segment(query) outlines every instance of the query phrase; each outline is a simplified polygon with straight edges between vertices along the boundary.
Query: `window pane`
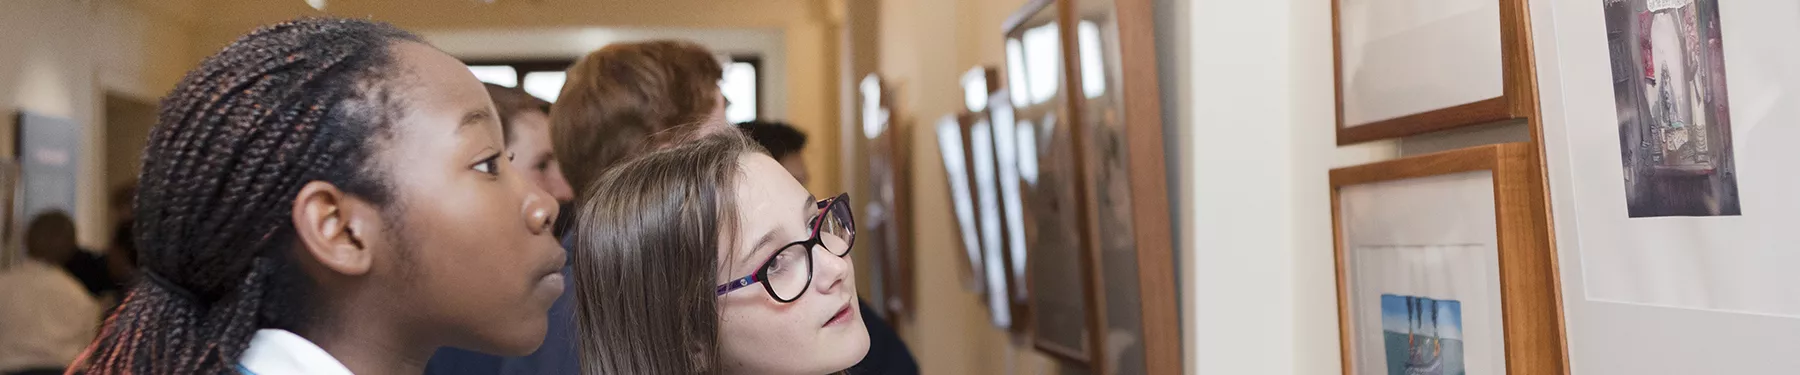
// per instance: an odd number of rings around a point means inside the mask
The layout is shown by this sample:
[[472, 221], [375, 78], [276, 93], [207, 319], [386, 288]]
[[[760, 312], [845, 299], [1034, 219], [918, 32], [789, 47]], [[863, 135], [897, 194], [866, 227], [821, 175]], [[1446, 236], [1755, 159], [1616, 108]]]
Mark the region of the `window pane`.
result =
[[723, 77], [720, 82], [721, 91], [729, 103], [725, 111], [726, 120], [733, 124], [755, 120], [758, 116], [756, 105], [757, 101], [757, 73], [755, 65], [744, 62], [734, 62], [724, 68]]
[[539, 72], [532, 72], [525, 75], [523, 86], [523, 90], [532, 95], [547, 101], [554, 102], [558, 97], [566, 79], [566, 72], [560, 71], [543, 71]]
[[489, 65], [491, 66], [470, 66], [469, 69], [479, 81], [507, 87], [516, 87], [518, 83], [518, 79], [516, 71], [513, 67], [501, 65], [497, 66]]

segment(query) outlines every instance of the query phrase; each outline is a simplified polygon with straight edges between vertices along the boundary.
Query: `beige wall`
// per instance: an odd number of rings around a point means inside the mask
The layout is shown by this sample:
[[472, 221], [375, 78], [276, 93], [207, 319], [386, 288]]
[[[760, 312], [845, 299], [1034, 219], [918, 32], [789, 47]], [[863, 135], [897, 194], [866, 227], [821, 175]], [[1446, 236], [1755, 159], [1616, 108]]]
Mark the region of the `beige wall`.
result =
[[502, 1], [487, 5], [474, 1], [412, 0], [330, 0], [325, 12], [316, 11], [300, 1], [195, 0], [203, 2], [207, 13], [192, 49], [197, 56], [210, 54], [254, 27], [299, 17], [325, 15], [366, 18], [389, 22], [407, 30], [441, 32], [488, 31], [504, 33], [506, 29], [559, 29], [597, 27], [645, 29], [671, 28], [732, 29], [775, 29], [781, 32], [786, 66], [765, 66], [765, 70], [779, 69], [785, 79], [785, 103], [765, 103], [783, 108], [777, 112], [817, 141], [804, 154], [813, 176], [807, 188], [822, 195], [843, 190], [838, 175], [838, 154], [832, 140], [838, 139], [838, 76], [834, 70], [836, 29], [824, 0], [770, 0], [748, 1], [678, 0], [639, 1], [611, 0], [562, 0]]
[[5, 25], [10, 32], [0, 34], [0, 110], [5, 111], [0, 132], [0, 154], [13, 155], [16, 111], [24, 110], [72, 119], [83, 128], [83, 149], [79, 159], [77, 207], [74, 213], [82, 244], [93, 249], [106, 245], [111, 233], [106, 219], [107, 147], [102, 98], [108, 91], [150, 102], [168, 90], [194, 60], [187, 51], [190, 41], [189, 29], [181, 20], [164, 15], [161, 6], [181, 6], [182, 1], [172, 1], [152, 7], [136, 1], [13, 0], [0, 4], [0, 25]]
[[878, 44], [871, 49], [878, 58], [874, 68], [895, 89], [897, 116], [911, 121], [912, 207], [915, 294], [914, 319], [898, 324], [926, 374], [1041, 374], [1058, 372], [1055, 363], [1023, 342], [1013, 342], [1005, 332], [991, 325], [982, 297], [964, 289], [960, 274], [962, 260], [949, 201], [945, 175], [932, 125], [945, 116], [955, 114], [963, 109], [959, 79], [964, 72], [981, 65], [1002, 66], [1001, 25], [1005, 18], [1024, 4], [1024, 0], [881, 0], [876, 10], [874, 39], [857, 41]]

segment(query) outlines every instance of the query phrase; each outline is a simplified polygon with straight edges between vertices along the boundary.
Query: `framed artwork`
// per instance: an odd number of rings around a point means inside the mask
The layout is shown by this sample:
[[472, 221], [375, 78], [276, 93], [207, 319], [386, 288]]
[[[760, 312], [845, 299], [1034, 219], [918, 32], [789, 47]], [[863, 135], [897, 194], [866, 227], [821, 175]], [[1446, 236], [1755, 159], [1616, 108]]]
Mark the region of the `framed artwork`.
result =
[[[1010, 182], [1011, 192], [1017, 194], [1016, 166], [1006, 164], [1017, 156], [1009, 155], [1002, 162], [1001, 150], [1010, 150], [1011, 137], [1001, 141], [995, 124], [989, 117], [988, 100], [998, 88], [997, 73], [993, 68], [980, 67], [970, 70], [961, 78], [967, 112], [957, 118], [967, 130], [972, 177], [976, 200], [975, 211], [983, 261], [984, 289], [992, 324], [1002, 328], [1012, 328], [1015, 315], [1013, 309], [1015, 287], [1023, 287], [1011, 282], [1015, 270], [1022, 276], [1022, 267], [1015, 268], [1008, 255], [1009, 243], [1020, 246], [1022, 238], [1017, 238], [1011, 231], [1015, 226], [1002, 198]], [[1007, 180], [1009, 171], [1013, 180]]]
[[938, 121], [935, 130], [941, 159], [944, 165], [952, 210], [957, 226], [965, 262], [963, 282], [967, 289], [979, 293], [985, 293], [988, 287], [985, 276], [985, 265], [977, 219], [973, 177], [970, 160], [968, 139], [970, 124], [951, 114]]
[[859, 211], [865, 226], [862, 232], [869, 234], [868, 247], [876, 262], [876, 295], [880, 308], [891, 321], [909, 317], [913, 300], [911, 253], [907, 205], [910, 198], [908, 169], [909, 131], [904, 120], [894, 118], [890, 90], [878, 76], [871, 74], [859, 83], [859, 94], [862, 107], [862, 128], [868, 151], [868, 174], [873, 195], [868, 204]]
[[75, 215], [81, 135], [82, 129], [72, 120], [25, 111], [20, 113], [16, 139], [17, 159], [20, 165], [21, 185], [20, 201], [15, 212], [20, 223], [24, 223], [39, 214], [51, 211], [61, 211], [70, 215]]
[[1152, 6], [1148, 0], [1076, 0], [1071, 34], [1075, 46], [1069, 55], [1075, 66], [1069, 78], [1081, 126], [1078, 137], [1088, 182], [1090, 229], [1101, 282], [1098, 295], [1106, 328], [1103, 356], [1098, 373], [1111, 374], [1175, 373], [1182, 370], [1179, 332], [1162, 327], [1178, 327], [1172, 229], [1169, 209], [1157, 71]]
[[1475, 147], [1332, 170], [1331, 178], [1341, 335], [1345, 375], [1383, 374], [1566, 374], [1563, 330], [1546, 202], [1536, 147], [1528, 142]]
[[1009, 18], [1004, 27], [1007, 85], [1005, 102], [1014, 120], [1013, 143], [1018, 156], [1024, 247], [1030, 251], [1025, 263], [1026, 304], [1029, 312], [1027, 333], [1036, 349], [1076, 365], [1092, 365], [1103, 345], [1104, 320], [1098, 305], [1099, 271], [1090, 242], [1095, 239], [1089, 223], [1085, 189], [1089, 186], [1076, 138], [1076, 112], [1066, 77], [1070, 66], [1066, 52], [1070, 41], [1064, 38], [1072, 3], [1065, 0], [1033, 0]]
[[[1800, 273], [1791, 272], [1800, 261], [1800, 195], [1800, 174], [1793, 173], [1792, 161], [1800, 159], [1800, 105], [1800, 77], [1791, 72], [1800, 61], [1800, 23], [1792, 22], [1800, 3], [1703, 0], [1552, 0], [1532, 3], [1537, 27], [1544, 112], [1542, 134], [1570, 336], [1573, 372], [1585, 374], [1700, 373], [1784, 373], [1800, 367], [1800, 357], [1786, 354], [1800, 348], [1800, 335], [1766, 335], [1765, 332], [1800, 332]], [[1643, 353], [1691, 353], [1695, 355], [1647, 355]]]
[[1338, 145], [1344, 145], [1532, 116], [1535, 111], [1535, 79], [1525, 0], [1333, 0], [1333, 9]]

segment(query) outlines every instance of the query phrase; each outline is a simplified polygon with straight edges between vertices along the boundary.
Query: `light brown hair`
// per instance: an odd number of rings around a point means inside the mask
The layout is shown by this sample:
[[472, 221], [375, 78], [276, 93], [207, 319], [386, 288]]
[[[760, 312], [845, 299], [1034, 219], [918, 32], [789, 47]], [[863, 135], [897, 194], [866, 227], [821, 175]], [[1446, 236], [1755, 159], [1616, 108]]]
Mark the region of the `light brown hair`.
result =
[[691, 42], [663, 40], [609, 45], [585, 56], [567, 71], [567, 80], [557, 101], [550, 110], [553, 149], [569, 182], [579, 191], [591, 184], [607, 169], [629, 158], [677, 141], [705, 124], [717, 104], [722, 66], [707, 49]]
[[581, 195], [573, 212], [577, 225], [569, 234], [575, 259], [573, 269], [576, 306], [580, 360], [584, 374], [714, 374], [722, 372], [718, 346], [719, 321], [715, 288], [720, 266], [731, 261], [720, 257], [721, 244], [735, 244], [738, 213], [735, 189], [744, 172], [739, 159], [747, 153], [760, 151], [737, 132], [716, 132], [692, 142], [644, 155], [609, 171]]
[[496, 112], [499, 117], [505, 143], [510, 145], [516, 137], [514, 130], [515, 121], [518, 115], [531, 111], [535, 111], [547, 116], [552, 103], [531, 95], [523, 90], [487, 83], [483, 84], [495, 106]]

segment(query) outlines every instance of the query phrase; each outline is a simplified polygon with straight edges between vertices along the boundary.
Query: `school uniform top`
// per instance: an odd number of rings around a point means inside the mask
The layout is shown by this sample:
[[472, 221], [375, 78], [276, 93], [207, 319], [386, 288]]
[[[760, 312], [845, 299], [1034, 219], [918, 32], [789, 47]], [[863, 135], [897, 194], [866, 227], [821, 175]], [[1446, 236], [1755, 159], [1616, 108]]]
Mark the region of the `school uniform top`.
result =
[[303, 337], [288, 331], [276, 329], [260, 329], [254, 335], [248, 348], [240, 358], [238, 371], [246, 375], [353, 375], [351, 371], [327, 352]]

